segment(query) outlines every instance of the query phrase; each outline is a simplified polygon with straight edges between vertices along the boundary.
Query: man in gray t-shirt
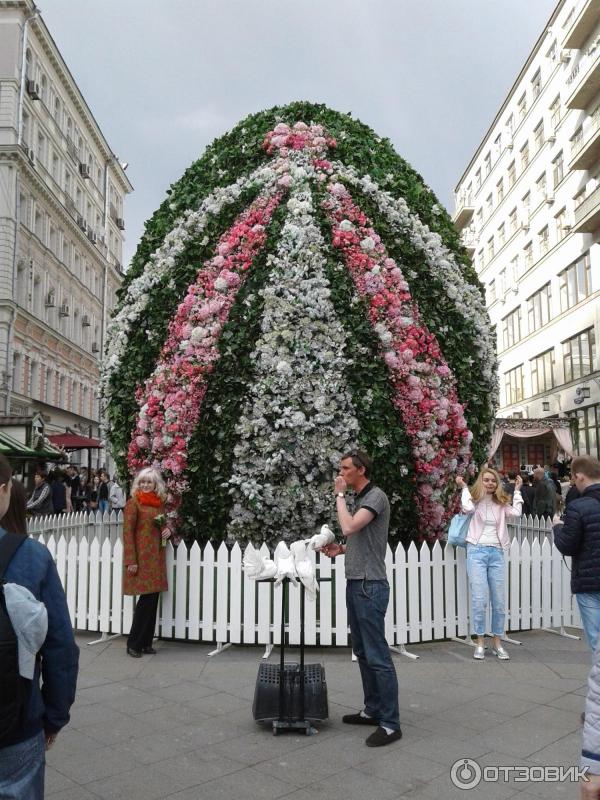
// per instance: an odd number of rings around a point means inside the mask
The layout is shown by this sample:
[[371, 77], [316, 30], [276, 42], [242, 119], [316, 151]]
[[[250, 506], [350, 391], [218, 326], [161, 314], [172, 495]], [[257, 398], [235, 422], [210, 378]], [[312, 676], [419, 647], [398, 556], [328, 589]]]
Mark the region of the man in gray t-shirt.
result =
[[[397, 676], [385, 637], [385, 616], [389, 599], [389, 588], [385, 565], [390, 513], [389, 502], [384, 492], [370, 482], [372, 461], [365, 453], [358, 451], [342, 455], [339, 474], [334, 483], [336, 509], [343, 536], [347, 538], [347, 544], [332, 543], [321, 551], [332, 558], [345, 553], [346, 601], [353, 650], [358, 660], [364, 692], [364, 711], [343, 716], [344, 723], [377, 726], [377, 730], [367, 738], [366, 745], [374, 747], [389, 744], [401, 738]], [[345, 491], [349, 488], [357, 492], [353, 514], [347, 509]]]

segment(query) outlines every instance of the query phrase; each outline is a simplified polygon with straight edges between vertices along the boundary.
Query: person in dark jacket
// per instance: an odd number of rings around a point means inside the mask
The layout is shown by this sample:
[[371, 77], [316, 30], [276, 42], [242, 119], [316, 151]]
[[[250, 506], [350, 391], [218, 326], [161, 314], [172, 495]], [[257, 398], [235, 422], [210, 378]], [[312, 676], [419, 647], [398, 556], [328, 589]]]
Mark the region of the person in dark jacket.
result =
[[[572, 557], [571, 590], [576, 596], [584, 631], [592, 652], [595, 651], [600, 629], [600, 460], [588, 455], [573, 458], [571, 470], [575, 485], [581, 496], [570, 502], [566, 510], [564, 523], [554, 525], [554, 542], [558, 550], [564, 555]], [[555, 522], [560, 523], [559, 519], [555, 517]]]
[[41, 471], [35, 474], [34, 479], [35, 487], [27, 503], [27, 511], [35, 516], [52, 515], [54, 512], [52, 501], [52, 494], [50, 485], [47, 480], [47, 472]]
[[531, 482], [531, 475], [525, 471], [521, 473], [522, 482], [521, 492], [523, 499], [523, 504], [522, 513], [525, 515], [533, 515], [534, 497], [534, 491]]
[[571, 479], [569, 489], [567, 490], [565, 498], [565, 510], [571, 502], [581, 496], [579, 491], [576, 486], [572, 477]]
[[[75, 642], [65, 595], [56, 567], [48, 549], [34, 539], [23, 537], [24, 541], [14, 555], [5, 573], [5, 580], [27, 588], [46, 607], [48, 620], [47, 635], [36, 660], [33, 680], [28, 683], [28, 695], [21, 724], [11, 738], [3, 739], [0, 747], [0, 797], [42, 800], [44, 793], [44, 751], [52, 745], [58, 733], [69, 722], [69, 711], [75, 696], [79, 651]], [[11, 486], [11, 468], [5, 457], [0, 456], [0, 517], [3, 523], [10, 502]], [[7, 531], [0, 527], [0, 540]]]
[[52, 474], [50, 485], [52, 498], [53, 509], [55, 514], [61, 514], [65, 512], [67, 505], [67, 496], [64, 473], [60, 470], [56, 469]]
[[550, 518], [554, 515], [557, 503], [557, 496], [555, 487], [552, 481], [546, 477], [543, 467], [537, 467], [533, 473], [533, 484], [534, 494], [533, 513], [539, 517]]

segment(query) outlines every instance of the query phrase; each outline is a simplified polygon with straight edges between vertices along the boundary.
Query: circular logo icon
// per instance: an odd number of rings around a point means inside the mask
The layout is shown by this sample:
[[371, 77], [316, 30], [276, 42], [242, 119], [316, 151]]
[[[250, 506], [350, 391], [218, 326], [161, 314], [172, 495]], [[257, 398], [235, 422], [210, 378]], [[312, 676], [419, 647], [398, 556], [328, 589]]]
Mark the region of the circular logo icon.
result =
[[472, 759], [466, 758], [457, 760], [452, 766], [450, 775], [452, 783], [459, 789], [468, 790], [474, 788], [480, 783], [482, 776], [482, 770], [479, 764]]

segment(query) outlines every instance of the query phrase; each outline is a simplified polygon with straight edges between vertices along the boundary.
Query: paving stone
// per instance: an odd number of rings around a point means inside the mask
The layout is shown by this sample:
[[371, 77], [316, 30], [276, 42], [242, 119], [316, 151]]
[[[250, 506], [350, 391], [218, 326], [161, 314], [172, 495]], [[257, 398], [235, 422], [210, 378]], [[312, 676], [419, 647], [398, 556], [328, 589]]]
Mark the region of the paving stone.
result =
[[95, 751], [86, 754], [84, 759], [80, 754], [63, 756], [60, 760], [60, 771], [77, 784], [84, 785], [101, 778], [117, 775], [126, 772], [139, 765], [139, 761], [131, 758], [124, 749], [117, 749], [98, 745]]
[[247, 800], [274, 800], [275, 798], [286, 797], [295, 789], [291, 784], [261, 773], [249, 767], [226, 775], [170, 796], [168, 800], [212, 800], [231, 800], [238, 797]]
[[177, 777], [166, 775], [152, 766], [144, 765], [123, 773], [104, 778], [90, 783], [86, 786], [95, 796], [111, 800], [161, 800], [182, 789], [184, 784], [178, 781]]
[[61, 792], [71, 788], [75, 788], [77, 784], [65, 775], [58, 771], [48, 764], [46, 764], [45, 773], [45, 796], [50, 796], [55, 795], [60, 796]]

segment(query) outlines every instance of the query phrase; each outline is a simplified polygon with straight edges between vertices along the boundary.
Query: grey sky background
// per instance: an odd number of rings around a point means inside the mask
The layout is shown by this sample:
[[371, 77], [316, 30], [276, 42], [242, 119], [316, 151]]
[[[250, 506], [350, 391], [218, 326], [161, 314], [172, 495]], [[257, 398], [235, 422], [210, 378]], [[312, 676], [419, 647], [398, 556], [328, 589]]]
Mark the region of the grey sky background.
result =
[[114, 152], [129, 165], [127, 173], [136, 191], [125, 201], [126, 239], [123, 263], [127, 265], [136, 248], [146, 220], [164, 199], [165, 191], [203, 151], [206, 145], [249, 113], [299, 99], [322, 102], [339, 111], [351, 112], [381, 135], [389, 137], [399, 153], [417, 169], [450, 212], [453, 208], [453, 189], [490, 124], [557, 2], [552, 0], [39, 0], [42, 16]]

